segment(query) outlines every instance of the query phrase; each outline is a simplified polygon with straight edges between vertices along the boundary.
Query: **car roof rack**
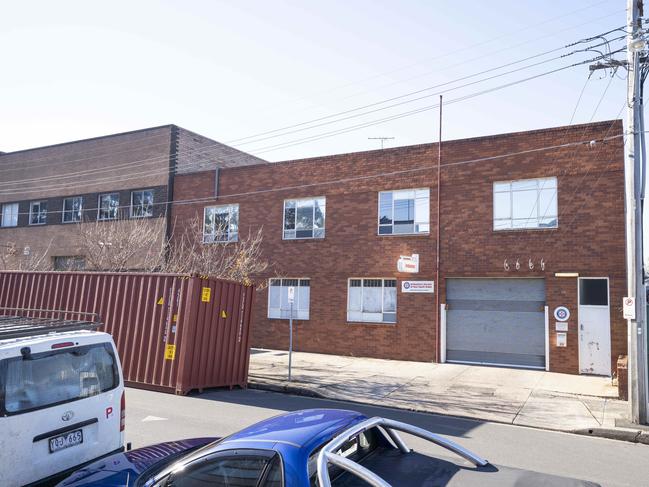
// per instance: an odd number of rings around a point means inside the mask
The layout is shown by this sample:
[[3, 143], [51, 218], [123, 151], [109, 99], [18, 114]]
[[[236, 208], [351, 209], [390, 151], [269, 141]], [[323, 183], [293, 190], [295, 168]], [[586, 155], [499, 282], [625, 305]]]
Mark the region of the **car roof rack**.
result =
[[457, 454], [478, 467], [483, 467], [489, 464], [488, 461], [450, 440], [421, 428], [405, 423], [381, 417], [373, 417], [358, 423], [338, 434], [328, 443], [323, 446], [317, 458], [317, 479], [320, 487], [331, 487], [328, 465], [332, 464], [358, 477], [373, 487], [391, 487], [389, 483], [368, 469], [336, 452], [348, 441], [363, 432], [375, 427], [403, 453], [410, 453], [411, 451], [398, 434], [397, 430], [422, 438]]
[[0, 308], [0, 340], [42, 335], [54, 332], [63, 332], [85, 330], [95, 330], [104, 324], [100, 322], [98, 313], [64, 310], [39, 309], [25, 308]]

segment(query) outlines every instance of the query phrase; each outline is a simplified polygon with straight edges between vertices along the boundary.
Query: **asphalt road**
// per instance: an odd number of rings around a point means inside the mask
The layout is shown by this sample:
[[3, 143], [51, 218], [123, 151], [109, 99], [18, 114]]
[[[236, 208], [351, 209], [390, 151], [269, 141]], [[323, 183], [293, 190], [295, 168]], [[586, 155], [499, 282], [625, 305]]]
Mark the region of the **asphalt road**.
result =
[[[225, 436], [253, 423], [285, 411], [309, 408], [341, 408], [358, 410], [369, 416], [382, 416], [410, 423], [447, 436], [496, 464], [595, 481], [607, 487], [620, 486], [649, 486], [649, 446], [509, 425], [461, 419], [451, 417], [408, 412], [341, 402], [301, 397], [253, 390], [213, 391], [185, 397], [127, 388], [127, 441], [132, 442], [133, 448], [163, 441], [205, 436]], [[435, 452], [437, 447], [421, 440], [404, 435], [406, 442], [418, 451]]]

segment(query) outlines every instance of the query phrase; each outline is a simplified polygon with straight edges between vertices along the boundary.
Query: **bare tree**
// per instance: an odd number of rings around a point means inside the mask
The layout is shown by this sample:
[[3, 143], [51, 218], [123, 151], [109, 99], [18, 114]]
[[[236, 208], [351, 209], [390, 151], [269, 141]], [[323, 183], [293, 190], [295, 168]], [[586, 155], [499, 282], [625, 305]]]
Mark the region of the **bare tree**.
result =
[[193, 275], [203, 275], [236, 281], [250, 286], [255, 278], [261, 276], [269, 267], [269, 262], [264, 258], [262, 250], [263, 234], [262, 228], [245, 236], [239, 235], [234, 239], [226, 224], [217, 225], [209, 235], [204, 235], [201, 218], [196, 217], [188, 223], [181, 235], [171, 240], [168, 245], [167, 260], [163, 267], [165, 271]]
[[6, 244], [0, 244], [0, 268], [4, 270], [20, 270], [27, 271], [50, 270], [52, 266], [50, 261], [47, 258], [52, 243], [51, 239], [44, 250], [35, 251], [27, 247], [19, 248], [15, 242], [9, 242]]
[[132, 219], [119, 217], [115, 220], [109, 221], [87, 221], [78, 223], [78, 243], [81, 253], [85, 256], [87, 269], [120, 272], [131, 270], [139, 270], [152, 271], [160, 269], [164, 262], [166, 241], [164, 233], [165, 229], [165, 219]]

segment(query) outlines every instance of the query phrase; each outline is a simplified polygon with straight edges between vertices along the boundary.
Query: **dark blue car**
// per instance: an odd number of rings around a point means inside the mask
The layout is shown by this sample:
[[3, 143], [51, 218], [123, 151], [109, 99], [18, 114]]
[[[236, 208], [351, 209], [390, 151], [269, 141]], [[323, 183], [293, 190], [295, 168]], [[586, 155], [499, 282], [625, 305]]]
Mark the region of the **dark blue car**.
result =
[[[196, 487], [200, 486], [245, 487], [376, 486], [477, 486], [484, 487], [533, 486], [581, 487], [598, 485], [582, 481], [493, 465], [452, 441], [417, 427], [384, 418], [370, 418], [353, 411], [328, 409], [313, 409], [284, 414], [258, 423], [223, 439], [203, 438], [164, 443], [111, 456], [87, 466], [60, 483], [59, 487], [153, 487]], [[397, 431], [406, 432], [430, 441], [444, 448], [458, 458], [432, 456], [414, 452], [406, 446]]]

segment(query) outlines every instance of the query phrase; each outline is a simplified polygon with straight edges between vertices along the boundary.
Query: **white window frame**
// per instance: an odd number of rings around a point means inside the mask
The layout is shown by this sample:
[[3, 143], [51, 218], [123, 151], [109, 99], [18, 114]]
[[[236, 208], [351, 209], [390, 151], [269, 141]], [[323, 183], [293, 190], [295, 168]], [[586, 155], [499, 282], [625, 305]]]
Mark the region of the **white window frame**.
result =
[[[316, 197], [312, 197], [292, 199], [284, 199], [282, 218], [282, 236], [283, 240], [321, 239], [325, 238], [326, 228], [326, 196], [318, 196]], [[298, 202], [312, 202], [312, 219], [315, 224], [315, 219], [316, 201], [318, 200], [323, 200], [323, 203], [320, 208], [321, 208], [323, 215], [323, 229], [313, 227], [311, 228], [312, 236], [302, 237], [287, 237], [287, 232], [294, 232], [297, 236], [297, 206]], [[285, 229], [287, 204], [289, 202], [295, 203], [295, 216], [294, 229]], [[316, 230], [321, 230], [321, 235], [316, 236]]]
[[[75, 196], [63, 198], [62, 211], [62, 215], [61, 219], [62, 223], [66, 224], [71, 223], [77, 223], [81, 221], [83, 216], [83, 196]], [[78, 220], [75, 216], [76, 213], [75, 210], [65, 210], [65, 204], [67, 200], [76, 200], [80, 200]], [[65, 220], [66, 213], [72, 214], [72, 219], [68, 221]]]
[[[154, 189], [143, 189], [139, 190], [131, 191], [130, 208], [130, 218], [149, 218], [153, 217], [154, 193]], [[151, 192], [151, 199], [152, 203], [149, 209], [150, 214], [134, 215], [134, 209], [135, 207], [133, 202], [135, 193], [142, 193], [142, 201], [145, 192]], [[148, 206], [141, 204], [136, 206], [144, 209]]]
[[[377, 235], [382, 236], [425, 235], [430, 234], [430, 188], [409, 188], [405, 189], [398, 189], [382, 191], [378, 192], [377, 207]], [[404, 233], [394, 233], [394, 215], [395, 193], [404, 193], [406, 192], [414, 192], [414, 214], [413, 229], [416, 229], [419, 225], [424, 226], [427, 230], [416, 231]], [[390, 224], [381, 224], [381, 195], [391, 193], [392, 195], [392, 218]], [[417, 208], [417, 192], [425, 192], [427, 193], [427, 202], [425, 215], [418, 215]], [[391, 227], [391, 233], [381, 233], [381, 228]]]
[[[223, 243], [236, 242], [238, 241], [239, 227], [239, 204], [229, 204], [225, 205], [217, 205], [204, 207], [203, 224], [203, 243]], [[215, 239], [216, 232], [210, 233], [211, 234], [206, 233], [206, 216], [208, 211], [214, 209], [222, 209], [227, 207], [228, 213], [228, 229], [226, 239]], [[230, 232], [230, 222], [232, 218], [232, 211], [235, 207], [236, 209], [237, 220], [236, 225], [237, 229], [236, 232]]]
[[47, 208], [45, 211], [44, 222], [37, 221], [35, 224], [31, 219], [36, 215], [34, 211], [34, 206], [38, 205], [39, 209], [38, 210], [38, 219], [40, 220], [41, 215], [41, 211], [40, 207], [44, 202], [47, 206], [47, 200], [36, 200], [30, 202], [29, 218], [28, 223], [29, 226], [34, 226], [45, 225], [47, 222]]
[[[15, 202], [13, 203], [3, 203], [0, 207], [0, 227], [5, 228], [12, 228], [18, 226], [19, 208], [19, 203]], [[15, 224], [7, 224], [5, 221], [5, 206], [11, 206], [15, 208], [15, 211], [11, 211], [10, 215], [12, 220]]]
[[[492, 183], [492, 217], [493, 231], [514, 231], [554, 229], [558, 228], [559, 213], [558, 206], [558, 180], [556, 176], [551, 177], [523, 179], [506, 181], [497, 181]], [[533, 191], [533, 189], [519, 190], [512, 189], [512, 184], [517, 183], [529, 183], [536, 182], [536, 201], [529, 217], [525, 218], [514, 218], [514, 195], [516, 192]], [[545, 210], [540, 207], [539, 201], [540, 195], [542, 190], [553, 190], [553, 195], [554, 205], [556, 209], [556, 214], [550, 214]], [[500, 194], [509, 194], [509, 216], [505, 218], [496, 218], [496, 197]], [[541, 224], [543, 220], [549, 220], [554, 218], [554, 225]], [[496, 190], [497, 186], [502, 186], [509, 185], [509, 189], [502, 189]], [[500, 223], [509, 223], [509, 225], [504, 227], [497, 224]], [[547, 182], [551, 182], [555, 185], [547, 185]]]
[[[297, 281], [298, 284], [295, 291], [295, 298], [293, 306], [293, 318], [301, 320], [309, 320], [311, 289], [311, 279], [307, 277], [299, 278], [270, 278], [268, 282], [268, 292], [267, 315], [268, 319], [289, 319], [291, 314], [289, 302], [283, 303], [284, 293], [282, 290], [290, 286], [284, 285], [284, 281]], [[280, 308], [271, 308], [271, 288], [273, 281], [281, 281], [279, 288], [280, 288]], [[306, 304], [306, 309], [302, 309], [304, 303], [300, 302], [302, 294], [299, 289], [301, 287], [309, 287], [309, 297]], [[308, 280], [308, 286], [302, 282]]]
[[[106, 221], [117, 220], [119, 216], [119, 211], [120, 205], [119, 207], [120, 193], [118, 192], [112, 192], [108, 193], [103, 193], [98, 196], [98, 200], [97, 219], [99, 221]], [[115, 216], [113, 217], [101, 218], [101, 213], [102, 209], [101, 205], [102, 197], [113, 196], [116, 195], [118, 204], [115, 210]]]
[[[392, 325], [397, 323], [398, 301], [398, 283], [396, 278], [374, 277], [354, 277], [348, 278], [347, 295], [347, 323], [366, 323], [387, 324]], [[388, 313], [394, 313], [394, 321], [389, 321], [373, 319], [361, 319], [354, 319], [350, 318], [350, 312], [354, 312], [364, 314], [377, 314], [375, 313], [367, 313], [362, 310], [364, 283], [365, 280], [382, 280], [381, 293], [381, 315], [383, 316]], [[350, 310], [350, 297], [351, 281], [354, 280], [361, 280], [361, 296], [360, 300], [361, 304], [361, 311]], [[394, 311], [385, 311], [385, 301], [384, 297], [385, 281], [394, 281], [395, 285], [395, 307]]]

